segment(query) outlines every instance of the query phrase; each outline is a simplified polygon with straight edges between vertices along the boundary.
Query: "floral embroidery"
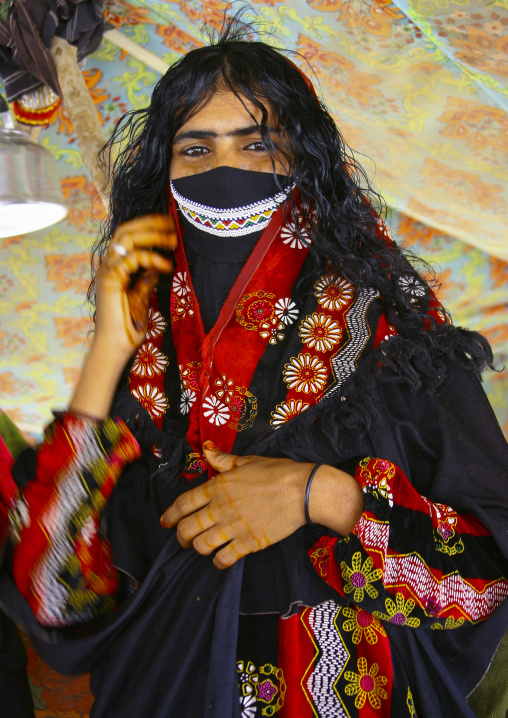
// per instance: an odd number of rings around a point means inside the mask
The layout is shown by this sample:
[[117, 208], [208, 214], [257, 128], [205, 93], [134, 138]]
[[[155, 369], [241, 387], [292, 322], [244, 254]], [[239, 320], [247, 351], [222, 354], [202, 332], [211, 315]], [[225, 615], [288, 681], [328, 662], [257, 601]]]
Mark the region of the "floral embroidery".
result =
[[187, 272], [178, 272], [173, 276], [172, 288], [176, 295], [180, 297], [184, 296], [190, 292], [190, 287], [188, 283], [187, 276]]
[[202, 364], [194, 361], [187, 364], [185, 370], [182, 365], [179, 365], [181, 380], [184, 387], [192, 390], [199, 391], [200, 389], [199, 377]]
[[255, 718], [258, 703], [265, 704], [261, 708], [261, 716], [274, 716], [284, 704], [286, 685], [282, 669], [268, 663], [260, 667], [258, 671], [253, 663], [241, 660], [236, 663], [239, 680], [241, 714], [242, 718]]
[[413, 610], [415, 606], [415, 601], [411, 599], [405, 601], [403, 593], [396, 593], [396, 603], [389, 597], [385, 600], [385, 605], [388, 615], [382, 613], [374, 610], [373, 615], [380, 619], [399, 626], [408, 626], [414, 628], [420, 626], [420, 619], [413, 617], [409, 615]]
[[432, 503], [426, 500], [431, 510], [434, 527], [434, 539], [436, 551], [452, 556], [464, 552], [464, 546], [461, 536], [454, 542], [449, 542], [456, 534], [455, 528], [458, 517], [457, 513], [450, 507], [446, 505], [438, 503]]
[[310, 393], [315, 393], [324, 388], [327, 378], [327, 371], [324, 365], [318, 358], [306, 353], [303, 353], [296, 357], [291, 358], [290, 362], [285, 365], [283, 372], [284, 381], [288, 384], [289, 390], [294, 388], [297, 392]]
[[278, 300], [275, 304], [275, 308], [274, 312], [276, 317], [282, 322], [286, 325], [290, 325], [295, 321], [298, 316], [298, 310], [295, 303], [289, 298], [283, 298]]
[[180, 410], [182, 414], [187, 414], [190, 410], [196, 399], [196, 393], [189, 389], [185, 389], [182, 393], [180, 403]]
[[230, 428], [236, 428], [239, 432], [251, 428], [255, 420], [258, 413], [257, 402], [257, 398], [249, 391], [244, 387], [235, 387], [237, 393], [229, 405], [232, 412], [232, 420], [229, 424]]
[[320, 305], [329, 310], [339, 310], [343, 306], [349, 303], [353, 297], [354, 291], [353, 286], [343, 279], [336, 280], [332, 274], [327, 274], [319, 279], [315, 285], [315, 294]]
[[342, 611], [347, 620], [343, 622], [343, 629], [348, 632], [353, 632], [352, 636], [352, 640], [355, 645], [359, 644], [364, 635], [367, 642], [371, 645], [377, 644], [378, 639], [378, 634], [384, 637], [387, 636], [386, 632], [379, 620], [370, 613], [360, 608], [344, 607]]
[[146, 337], [148, 339], [152, 339], [162, 335], [166, 329], [167, 325], [160, 312], [152, 310], [154, 309], [152, 308], [149, 309], [148, 323]]
[[414, 297], [421, 297], [425, 295], [426, 291], [425, 285], [416, 277], [409, 275], [404, 275], [399, 278], [398, 282], [402, 290], [408, 294]]
[[260, 336], [265, 339], [269, 337], [269, 343], [273, 345], [279, 341], [284, 339], [284, 334], [283, 332], [285, 328], [284, 324], [276, 317], [271, 317], [271, 318], [261, 323], [259, 327], [260, 331]]
[[234, 382], [223, 374], [221, 378], [215, 380], [215, 384], [218, 388], [216, 391], [216, 395], [228, 405], [234, 393]]
[[352, 568], [348, 567], [344, 561], [341, 562], [341, 566], [344, 582], [344, 593], [350, 593], [354, 591], [354, 599], [355, 603], [360, 603], [364, 598], [365, 591], [371, 599], [375, 599], [379, 592], [370, 584], [382, 578], [382, 571], [379, 569], [373, 570], [373, 562], [371, 557], [367, 557], [362, 567], [361, 564], [361, 552], [358, 551], [353, 554], [352, 563]]
[[305, 228], [300, 228], [300, 236], [299, 236], [295, 223], [288, 222], [287, 226], [283, 227], [280, 233], [280, 236], [284, 244], [288, 244], [291, 248], [304, 249], [308, 248], [311, 243], [309, 235]]
[[230, 414], [227, 405], [218, 400], [214, 395], [206, 398], [203, 403], [203, 414], [208, 420], [211, 423], [219, 426], [225, 424], [230, 418]]
[[272, 301], [276, 296], [273, 294], [261, 290], [254, 293], [244, 295], [238, 304], [236, 310], [236, 319], [246, 330], [259, 331], [260, 323], [266, 321], [272, 318], [274, 314], [274, 305]]
[[305, 410], [309, 408], [309, 404], [299, 400], [291, 400], [288, 402], [283, 402], [277, 406], [275, 410], [271, 414], [272, 418], [270, 424], [275, 428], [285, 423]]
[[395, 466], [390, 462], [383, 459], [372, 459], [368, 457], [360, 461], [358, 472], [364, 494], [368, 492], [378, 497], [387, 501], [390, 507], [393, 507], [393, 494], [391, 488], [391, 482], [395, 474]]
[[367, 661], [363, 656], [357, 662], [358, 673], [351, 671], [345, 672], [345, 679], [351, 682], [345, 688], [345, 692], [348, 696], [352, 696], [356, 695], [355, 702], [355, 707], [359, 709], [363, 708], [368, 697], [370, 705], [373, 709], [378, 710], [381, 706], [381, 699], [387, 700], [387, 691], [383, 688], [387, 683], [387, 678], [384, 676], [378, 676], [379, 668], [378, 663], [373, 663], [369, 671]]
[[409, 710], [409, 712], [410, 718], [416, 718], [417, 715], [413, 697], [410, 689], [408, 686], [407, 694], [407, 698], [406, 703]]
[[176, 296], [172, 295], [176, 300], [175, 302], [171, 302], [172, 319], [175, 320], [180, 319], [186, 316], [194, 316], [195, 312], [191, 295], [188, 293], [176, 298]]
[[453, 617], [447, 617], [444, 626], [440, 623], [435, 623], [431, 625], [431, 629], [436, 630], [443, 630], [443, 628], [446, 630], [452, 630], [458, 628], [463, 624], [465, 619], [461, 617], [455, 620]]
[[138, 399], [141, 404], [150, 414], [154, 418], [158, 417], [163, 415], [169, 407], [169, 402], [162, 392], [148, 384], [144, 385], [132, 390], [133, 396]]
[[156, 348], [150, 341], [141, 346], [136, 355], [131, 369], [132, 373], [142, 377], [147, 376], [151, 378], [156, 374], [160, 374], [164, 372], [169, 362], [165, 355]]
[[340, 340], [342, 331], [338, 323], [329, 316], [315, 313], [302, 320], [299, 330], [299, 335], [307, 346], [321, 352], [328, 351], [332, 349]]
[[187, 456], [185, 467], [185, 472], [196, 472], [200, 474], [204, 473], [207, 470], [208, 466], [207, 462], [201, 454], [196, 452], [190, 452]]
[[325, 546], [318, 548], [310, 554], [310, 558], [316, 570], [322, 578], [326, 578], [328, 576], [329, 568], [329, 561], [330, 555], [329, 546]]
[[240, 396], [234, 396], [229, 403], [229, 407], [232, 413], [233, 420], [239, 421], [240, 417], [241, 417], [242, 411], [244, 404], [244, 398]]
[[271, 303], [266, 300], [260, 300], [251, 304], [248, 310], [247, 315], [251, 321], [258, 322], [267, 318], [271, 316], [273, 312], [273, 307]]

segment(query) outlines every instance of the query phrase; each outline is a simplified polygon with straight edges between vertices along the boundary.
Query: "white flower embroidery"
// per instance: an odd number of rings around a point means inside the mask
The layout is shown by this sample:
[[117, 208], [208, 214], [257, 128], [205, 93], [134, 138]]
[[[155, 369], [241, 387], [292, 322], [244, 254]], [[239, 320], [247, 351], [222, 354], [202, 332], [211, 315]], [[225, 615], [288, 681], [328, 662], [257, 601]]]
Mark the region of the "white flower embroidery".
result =
[[230, 418], [230, 413], [227, 406], [216, 398], [214, 395], [206, 398], [203, 403], [203, 414], [208, 420], [211, 423], [219, 426], [225, 424]]
[[174, 275], [172, 286], [173, 290], [178, 296], [182, 297], [190, 292], [190, 288], [187, 279], [187, 272], [178, 272]]
[[218, 388], [216, 391], [216, 395], [225, 402], [229, 404], [230, 400], [234, 393], [234, 382], [223, 374], [221, 378], [215, 380], [215, 384]]
[[302, 353], [297, 357], [291, 358], [290, 362], [285, 365], [283, 372], [284, 381], [288, 384], [289, 389], [294, 389], [298, 392], [311, 393], [315, 393], [324, 388], [327, 378], [327, 371], [324, 365], [318, 358], [306, 353]]
[[169, 405], [167, 398], [156, 387], [152, 387], [149, 383], [144, 386], [141, 386], [133, 390], [133, 395], [139, 400], [142, 405], [150, 414], [154, 418], [158, 417], [165, 413]]
[[426, 292], [424, 284], [416, 277], [409, 275], [405, 275], [400, 277], [398, 281], [401, 288], [401, 290], [414, 297], [420, 297], [424, 296]]
[[282, 229], [280, 235], [283, 242], [293, 248], [302, 249], [306, 249], [311, 243], [310, 237], [305, 229], [301, 229], [301, 238], [297, 232], [296, 225], [293, 223], [289, 223], [284, 227]]
[[285, 423], [305, 410], [309, 407], [309, 403], [304, 403], [300, 400], [295, 401], [291, 400], [288, 402], [283, 402], [277, 406], [275, 410], [271, 414], [272, 418], [270, 422], [273, 427], [276, 428]]
[[282, 322], [287, 325], [291, 324], [295, 321], [298, 316], [298, 310], [296, 304], [292, 302], [290, 298], [280, 298], [275, 304], [275, 308], [274, 312], [276, 317]]
[[152, 310], [154, 309], [150, 307], [149, 311], [148, 324], [146, 336], [146, 339], [156, 338], [156, 337], [161, 335], [165, 330], [167, 325], [160, 312]]
[[145, 376], [152, 377], [157, 374], [164, 372], [169, 362], [166, 356], [155, 347], [150, 341], [141, 346], [136, 355], [132, 367], [132, 372], [139, 376]]
[[338, 323], [329, 316], [315, 313], [302, 320], [299, 330], [299, 335], [303, 340], [303, 342], [311, 348], [321, 352], [331, 350], [340, 340], [342, 331]]
[[185, 389], [182, 393], [180, 403], [180, 410], [182, 414], [187, 414], [190, 410], [196, 399], [196, 394], [189, 389]]
[[277, 317], [273, 317], [260, 323], [259, 327], [260, 331], [259, 332], [261, 337], [265, 339], [269, 337], [269, 343], [273, 345], [277, 343], [277, 340], [284, 340], [284, 325]]
[[188, 314], [190, 316], [194, 316], [195, 312], [194, 311], [193, 304], [191, 296], [188, 294], [186, 295], [182, 295], [178, 300], [176, 308], [176, 314], [178, 318], [181, 318]]
[[334, 280], [333, 275], [328, 274], [321, 277], [315, 284], [315, 294], [320, 305], [329, 310], [338, 310], [352, 299], [354, 291], [353, 286], [343, 279]]
[[257, 709], [257, 701], [255, 696], [251, 693], [240, 697], [241, 714], [241, 718], [255, 718], [256, 713]]

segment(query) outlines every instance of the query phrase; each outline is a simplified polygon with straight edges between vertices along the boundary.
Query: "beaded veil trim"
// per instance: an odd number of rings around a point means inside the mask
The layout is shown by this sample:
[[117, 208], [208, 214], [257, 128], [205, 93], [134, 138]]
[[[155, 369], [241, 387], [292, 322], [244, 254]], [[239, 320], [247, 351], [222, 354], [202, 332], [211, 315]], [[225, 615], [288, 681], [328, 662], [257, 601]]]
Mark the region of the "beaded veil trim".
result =
[[280, 192], [273, 196], [245, 206], [227, 209], [217, 209], [189, 200], [178, 193], [170, 178], [170, 186], [172, 194], [180, 210], [187, 220], [203, 231], [216, 236], [225, 236], [229, 237], [240, 236], [259, 231], [267, 224], [278, 207], [287, 197], [292, 190], [292, 187]]

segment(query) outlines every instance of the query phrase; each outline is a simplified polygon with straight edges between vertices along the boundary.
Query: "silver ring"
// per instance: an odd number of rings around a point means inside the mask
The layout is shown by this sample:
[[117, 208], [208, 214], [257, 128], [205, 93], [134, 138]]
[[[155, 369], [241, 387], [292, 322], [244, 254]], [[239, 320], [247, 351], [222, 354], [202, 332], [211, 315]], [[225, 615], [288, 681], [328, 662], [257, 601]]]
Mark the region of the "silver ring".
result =
[[113, 251], [118, 255], [123, 258], [123, 257], [127, 256], [128, 252], [127, 250], [124, 246], [117, 242], [116, 242], [111, 245]]

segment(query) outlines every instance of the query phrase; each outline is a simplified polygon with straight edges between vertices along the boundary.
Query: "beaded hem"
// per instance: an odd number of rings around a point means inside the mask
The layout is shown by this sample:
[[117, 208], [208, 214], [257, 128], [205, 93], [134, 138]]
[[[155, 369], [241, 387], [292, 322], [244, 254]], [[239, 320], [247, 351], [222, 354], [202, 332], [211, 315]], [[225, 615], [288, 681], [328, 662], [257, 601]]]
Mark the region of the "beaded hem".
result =
[[245, 206], [225, 209], [218, 209], [195, 202], [184, 197], [177, 192], [170, 178], [170, 186], [172, 194], [180, 210], [187, 220], [203, 231], [216, 236], [227, 236], [231, 237], [244, 235], [259, 231], [269, 222], [274, 212], [287, 197], [293, 188], [282, 191], [273, 196]]

